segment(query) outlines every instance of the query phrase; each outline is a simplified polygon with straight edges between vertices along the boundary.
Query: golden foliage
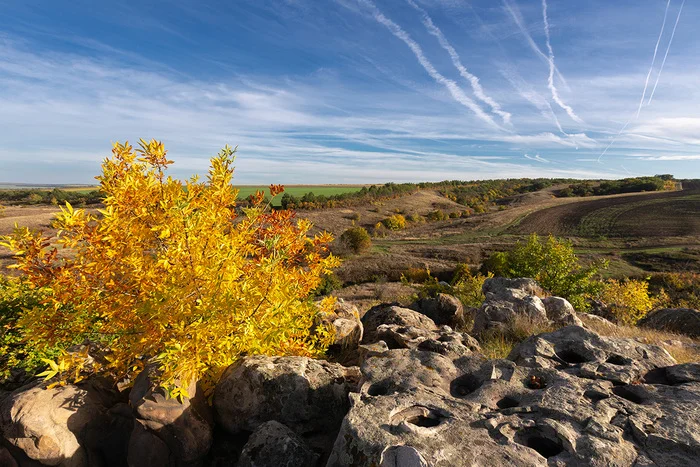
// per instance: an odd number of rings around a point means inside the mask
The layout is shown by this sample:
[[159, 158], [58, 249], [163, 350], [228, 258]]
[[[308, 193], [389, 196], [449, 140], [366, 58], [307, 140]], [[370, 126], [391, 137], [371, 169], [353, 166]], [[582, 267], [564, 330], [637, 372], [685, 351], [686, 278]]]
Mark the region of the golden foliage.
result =
[[406, 226], [406, 220], [404, 216], [400, 214], [394, 214], [389, 217], [383, 220], [382, 223], [387, 229], [396, 231], [397, 230], [403, 230]]
[[620, 281], [611, 279], [606, 282], [599, 298], [609, 307], [612, 314], [617, 322], [630, 325], [634, 324], [646, 315], [656, 305], [656, 301], [649, 296], [648, 289], [648, 283], [644, 281], [634, 280]]
[[[57, 362], [53, 362], [47, 376], [76, 377], [75, 371], [107, 374], [119, 379], [132, 377], [151, 361], [160, 365], [162, 386], [172, 395], [183, 395], [176, 382], [200, 378], [210, 389], [224, 369], [242, 355], [261, 354], [318, 356], [331, 341], [331, 331], [317, 323], [318, 311], [331, 311], [331, 300], [326, 300], [319, 309], [306, 297], [320, 282], [320, 276], [339, 264], [339, 260], [326, 252], [332, 237], [327, 233], [306, 237], [311, 225], [307, 220], [296, 220], [292, 211], [269, 211], [261, 193], [255, 196], [253, 205], [239, 212], [236, 207], [237, 190], [232, 187], [234, 151], [228, 146], [212, 159], [206, 183], [195, 177], [184, 183], [164, 174], [170, 162], [160, 141], [142, 141], [135, 152], [129, 144], [114, 144], [113, 156], [103, 161], [100, 187], [105, 196], [101, 218], [67, 205], [57, 217], [58, 246], [72, 250], [73, 256], [63, 260], [42, 236], [20, 228], [2, 242], [17, 254], [17, 268], [24, 272], [35, 287], [48, 287], [50, 291], [42, 306], [27, 310], [18, 322], [32, 343], [55, 344], [83, 339], [104, 349], [104, 360], [84, 365], [77, 354], [66, 354]], [[270, 193], [281, 193], [282, 186], [272, 185]]]

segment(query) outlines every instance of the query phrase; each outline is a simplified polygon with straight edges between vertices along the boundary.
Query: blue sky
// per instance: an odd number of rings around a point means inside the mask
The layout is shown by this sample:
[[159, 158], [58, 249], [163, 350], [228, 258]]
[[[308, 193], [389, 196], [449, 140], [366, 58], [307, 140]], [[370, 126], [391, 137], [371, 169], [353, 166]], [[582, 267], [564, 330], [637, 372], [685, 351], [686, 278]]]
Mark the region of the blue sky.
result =
[[605, 179], [670, 172], [679, 177], [700, 177], [700, 5], [697, 1], [668, 0], [548, 0], [377, 0], [123, 1], [119, 2], [0, 0], [0, 182], [91, 183], [114, 140], [163, 139], [175, 164], [171, 172], [179, 178], [206, 171], [208, 158], [225, 144], [238, 145], [237, 183], [343, 183], [548, 176]]

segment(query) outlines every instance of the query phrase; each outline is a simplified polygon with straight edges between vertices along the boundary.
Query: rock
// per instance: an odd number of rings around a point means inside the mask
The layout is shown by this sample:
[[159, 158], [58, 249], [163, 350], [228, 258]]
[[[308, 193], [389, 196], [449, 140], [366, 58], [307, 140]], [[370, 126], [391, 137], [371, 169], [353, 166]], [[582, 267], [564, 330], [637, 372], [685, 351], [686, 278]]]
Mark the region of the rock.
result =
[[378, 339], [377, 328], [383, 324], [393, 324], [405, 326], [410, 326], [430, 331], [435, 331], [438, 329], [433, 320], [423, 314], [413, 310], [396, 306], [387, 306], [382, 305], [371, 308], [362, 318], [362, 322], [364, 327], [364, 337], [361, 343], [368, 344], [375, 343]]
[[333, 313], [322, 317], [323, 320], [335, 328], [335, 339], [329, 350], [330, 354], [342, 352], [343, 350], [356, 348], [362, 340], [363, 334], [363, 327], [357, 307], [345, 301], [341, 298], [337, 298]]
[[380, 461], [380, 467], [430, 467], [418, 450], [410, 446], [400, 445], [396, 445], [394, 446], [389, 446], [382, 451]]
[[426, 298], [420, 301], [419, 305], [421, 312], [433, 320], [436, 325], [445, 325], [454, 326], [460, 324], [464, 318], [464, 307], [460, 300], [451, 295], [440, 293], [436, 297]]
[[687, 335], [693, 337], [700, 337], [700, 311], [686, 308], [678, 308], [674, 309], [666, 308], [651, 313], [639, 322], [639, 326], [664, 331]]
[[663, 349], [627, 339], [604, 338], [582, 328], [572, 326], [529, 338], [514, 350], [509, 360], [485, 360], [474, 354], [456, 358], [418, 349], [393, 349], [368, 355], [362, 365], [362, 386], [359, 394], [351, 393], [351, 408], [342, 425], [327, 465], [395, 465], [426, 466], [472, 465], [487, 466], [516, 465], [591, 465], [596, 466], [695, 465], [700, 454], [700, 364], [676, 365]]
[[89, 465], [87, 452], [83, 445], [88, 425], [93, 429], [101, 428], [99, 421], [106, 419], [107, 407], [117, 400], [118, 396], [95, 385], [88, 384], [79, 386], [67, 385], [46, 389], [41, 385], [35, 383], [29, 386], [18, 389], [5, 398], [0, 405], [0, 431], [6, 440], [23, 451], [29, 458], [39, 461], [45, 465], [60, 465], [64, 467], [80, 467]]
[[546, 368], [557, 368], [580, 377], [608, 380], [616, 384], [629, 384], [640, 381], [644, 374], [654, 369], [674, 365], [675, 361], [666, 350], [659, 346], [643, 344], [633, 339], [613, 338], [602, 337], [582, 327], [570, 326], [552, 332], [529, 337], [514, 348], [508, 358], [523, 366]]
[[616, 324], [601, 316], [595, 314], [580, 312], [576, 314], [581, 318], [582, 318], [586, 321], [583, 325], [585, 327], [587, 326], [586, 322], [591, 322], [596, 324], [598, 326], [608, 327], [608, 328], [612, 327], [613, 328], [617, 326]]
[[154, 465], [142, 463], [142, 456], [131, 452], [138, 446], [150, 449], [151, 444], [162, 446], [158, 439], [167, 447], [170, 461], [167, 465], [189, 465], [197, 462], [205, 457], [212, 445], [213, 433], [213, 415], [201, 389], [194, 381], [189, 383], [186, 388], [189, 395], [181, 401], [167, 397], [163, 389], [154, 382], [157, 371], [154, 367], [148, 367], [136, 377], [129, 398], [138, 422], [131, 435], [130, 448], [130, 455], [137, 463], [130, 462], [130, 466], [143, 465]]
[[508, 299], [512, 297], [522, 298], [526, 295], [544, 297], [544, 292], [537, 282], [533, 279], [527, 278], [517, 278], [513, 279], [501, 277], [493, 277], [485, 280], [481, 289], [488, 299], [489, 294], [493, 295], [493, 298], [498, 299], [502, 297]]
[[478, 335], [492, 328], [501, 327], [508, 324], [519, 316], [525, 317], [533, 322], [547, 322], [547, 316], [546, 311], [541, 299], [536, 296], [527, 295], [522, 298], [518, 298], [514, 295], [509, 301], [499, 300], [489, 298], [476, 310], [472, 334]]
[[566, 326], [571, 325], [582, 326], [582, 322], [576, 315], [574, 308], [566, 299], [559, 297], [547, 297], [542, 301], [545, 307], [547, 318], [559, 326]]
[[213, 403], [217, 421], [224, 429], [233, 434], [243, 431], [252, 431], [265, 422], [275, 420], [287, 426], [300, 435], [312, 432], [332, 432], [338, 428], [349, 407], [348, 393], [356, 388], [359, 377], [358, 367], [347, 368], [338, 364], [302, 357], [282, 357], [252, 356], [240, 359], [225, 371], [215, 389]]
[[260, 425], [252, 434], [243, 449], [237, 467], [285, 467], [312, 466], [316, 464], [319, 456], [311, 450], [301, 438], [286, 426], [276, 421], [270, 421]]
[[387, 348], [397, 348], [420, 349], [439, 353], [445, 355], [451, 355], [455, 357], [481, 351], [477, 341], [466, 333], [455, 332], [449, 326], [443, 326], [437, 331], [430, 331], [410, 326], [392, 325], [382, 324], [377, 329], [377, 334], [379, 339], [387, 344]]

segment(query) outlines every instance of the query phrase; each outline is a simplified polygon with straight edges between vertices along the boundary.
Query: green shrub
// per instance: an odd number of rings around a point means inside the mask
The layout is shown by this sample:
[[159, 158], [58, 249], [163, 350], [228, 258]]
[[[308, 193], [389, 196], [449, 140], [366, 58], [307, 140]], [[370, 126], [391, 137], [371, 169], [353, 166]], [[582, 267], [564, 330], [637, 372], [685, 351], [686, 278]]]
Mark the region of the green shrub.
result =
[[333, 272], [327, 274], [321, 275], [321, 281], [319, 285], [312, 293], [312, 295], [317, 296], [321, 296], [328, 295], [335, 290], [343, 289], [343, 283]]
[[425, 222], [425, 218], [418, 214], [414, 213], [415, 214], [410, 214], [407, 218], [408, 221], [414, 223], [420, 223]]
[[535, 279], [540, 285], [555, 295], [566, 298], [577, 310], [582, 311], [590, 308], [587, 299], [597, 297], [603, 287], [603, 283], [599, 277], [599, 270], [608, 266], [606, 262], [597, 262], [589, 266], [583, 266], [575, 254], [571, 243], [563, 239], [558, 239], [550, 235], [546, 240], [542, 241], [536, 234], [532, 234], [525, 243], [519, 241], [511, 251], [494, 253], [484, 262], [483, 269], [497, 276], [512, 277], [527, 277]]
[[406, 226], [406, 220], [404, 216], [400, 214], [395, 214], [383, 220], [382, 223], [387, 229], [395, 231], [404, 229]]
[[427, 217], [428, 220], [433, 222], [445, 220], [446, 218], [445, 214], [442, 210], [438, 209], [428, 213], [426, 217]]
[[49, 292], [47, 290], [33, 287], [25, 279], [7, 277], [0, 275], [0, 382], [10, 377], [13, 370], [24, 370], [28, 375], [32, 375], [47, 365], [42, 359], [52, 359], [61, 353], [59, 349], [38, 345], [27, 346], [25, 342], [23, 329], [18, 326], [18, 321], [24, 310], [40, 306], [41, 299]]
[[685, 308], [700, 309], [700, 273], [694, 272], [666, 272], [652, 275], [649, 281], [649, 287], [653, 294], [666, 296], [663, 306], [674, 308]]
[[459, 218], [460, 216], [460, 212], [450, 212], [449, 214], [449, 218], [452, 219]]
[[362, 227], [354, 227], [346, 230], [340, 237], [341, 243], [355, 253], [358, 254], [368, 251], [372, 246], [371, 238], [367, 230]]

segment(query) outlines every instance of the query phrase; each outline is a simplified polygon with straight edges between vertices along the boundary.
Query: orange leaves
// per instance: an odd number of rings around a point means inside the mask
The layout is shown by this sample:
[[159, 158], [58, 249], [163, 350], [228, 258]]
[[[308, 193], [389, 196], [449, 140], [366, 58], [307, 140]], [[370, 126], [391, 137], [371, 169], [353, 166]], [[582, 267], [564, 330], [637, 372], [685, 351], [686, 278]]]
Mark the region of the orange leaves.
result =
[[271, 184], [269, 188], [271, 196], [272, 197], [274, 197], [283, 192], [284, 192], [284, 187], [283, 185], [279, 185]]
[[[71, 252], [61, 259], [54, 250], [46, 251], [46, 239], [22, 230], [6, 241], [14, 251], [24, 253], [17, 262], [33, 283], [51, 287], [44, 304], [53, 311], [47, 314], [44, 307], [26, 311], [23, 322], [33, 340], [54, 344], [85, 340], [109, 349], [103, 366], [84, 366], [77, 355], [56, 363], [63, 379], [98, 371], [119, 378], [132, 378], [144, 365], [154, 361], [160, 365], [162, 383], [174, 397], [188, 397], [178, 387], [179, 381], [193, 376], [213, 385], [221, 372], [241, 354], [294, 354], [317, 355], [327, 347], [332, 337], [327, 330], [314, 329], [318, 310], [307, 296], [318, 283], [320, 275], [338, 264], [338, 259], [325, 253], [332, 236], [324, 233], [309, 239], [310, 222], [296, 219], [292, 211], [266, 211], [263, 192], [256, 193], [253, 206], [236, 213], [236, 190], [231, 187], [235, 149], [227, 146], [212, 159], [206, 183], [193, 178], [183, 183], [164, 175], [169, 162], [162, 142], [141, 140], [137, 152], [127, 143], [114, 145], [113, 156], [103, 162], [100, 183], [106, 199], [99, 219], [68, 206], [58, 215], [59, 243]], [[272, 185], [269, 192], [274, 196], [282, 192], [283, 186]]]

